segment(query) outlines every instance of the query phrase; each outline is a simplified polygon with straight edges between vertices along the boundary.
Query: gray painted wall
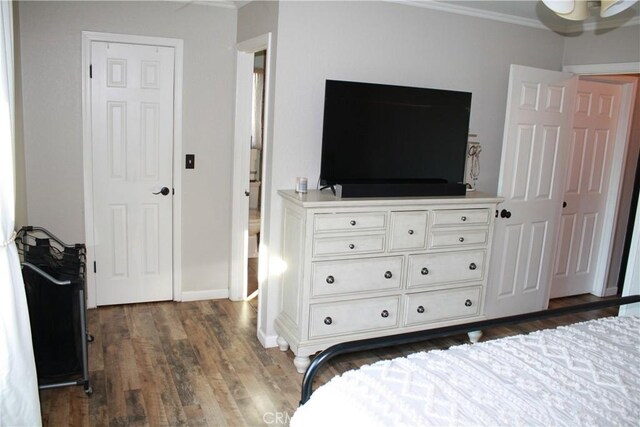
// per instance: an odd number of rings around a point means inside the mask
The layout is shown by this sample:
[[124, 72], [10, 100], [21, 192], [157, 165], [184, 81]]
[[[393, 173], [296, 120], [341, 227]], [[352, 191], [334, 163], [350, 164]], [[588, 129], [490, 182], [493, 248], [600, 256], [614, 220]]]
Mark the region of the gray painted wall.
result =
[[566, 36], [564, 40], [564, 56], [563, 65], [574, 65], [640, 62], [640, 25], [629, 26], [613, 29], [590, 31]]
[[22, 79], [24, 142], [26, 165], [28, 223], [46, 227], [68, 242], [84, 242], [81, 83], [81, 30], [179, 38], [184, 40], [183, 153], [196, 153], [196, 170], [182, 171], [183, 192], [182, 196], [182, 277], [183, 291], [224, 290], [228, 288], [231, 168], [235, 69], [234, 45], [236, 36], [237, 10], [173, 2], [20, 2], [18, 6]]
[[[272, 249], [270, 262], [277, 262], [281, 228], [280, 203], [276, 190], [293, 187], [296, 176], [308, 176], [312, 188], [319, 175], [324, 79], [331, 78], [473, 91], [471, 130], [478, 133], [482, 144], [480, 190], [495, 191], [497, 183], [509, 67], [511, 63], [558, 70], [564, 65], [640, 61], [640, 26], [563, 37], [553, 32], [385, 2], [254, 2], [237, 10], [178, 3], [142, 2], [19, 2], [18, 18], [21, 62], [19, 71], [23, 86], [24, 145], [26, 154], [26, 184], [30, 223], [51, 228], [65, 240], [84, 241], [82, 186], [81, 59], [80, 30], [101, 31], [182, 38], [185, 42], [184, 95], [184, 152], [197, 154], [197, 169], [183, 172], [183, 289], [196, 291], [227, 288], [229, 266], [232, 144], [235, 66], [235, 43], [269, 32], [273, 32], [271, 117], [267, 118], [273, 147], [266, 153], [265, 225], [261, 238]], [[263, 337], [273, 337], [272, 323], [280, 308], [279, 277], [273, 272], [262, 289], [259, 332]]]

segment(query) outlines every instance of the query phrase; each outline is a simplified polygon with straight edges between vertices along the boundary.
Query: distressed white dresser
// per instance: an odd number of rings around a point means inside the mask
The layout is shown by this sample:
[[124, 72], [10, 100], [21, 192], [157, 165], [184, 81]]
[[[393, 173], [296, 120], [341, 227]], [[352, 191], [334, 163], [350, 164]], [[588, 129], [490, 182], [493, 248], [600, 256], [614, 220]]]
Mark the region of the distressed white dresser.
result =
[[285, 352], [290, 346], [295, 356], [294, 363], [299, 373], [304, 372], [310, 363], [309, 356], [339, 342], [408, 332], [482, 319], [494, 216], [499, 198], [476, 192], [463, 196], [411, 198], [337, 198], [328, 191], [300, 194], [287, 190], [278, 192], [283, 199], [283, 221], [282, 254], [285, 267], [283, 274], [281, 312], [275, 322], [279, 348]]

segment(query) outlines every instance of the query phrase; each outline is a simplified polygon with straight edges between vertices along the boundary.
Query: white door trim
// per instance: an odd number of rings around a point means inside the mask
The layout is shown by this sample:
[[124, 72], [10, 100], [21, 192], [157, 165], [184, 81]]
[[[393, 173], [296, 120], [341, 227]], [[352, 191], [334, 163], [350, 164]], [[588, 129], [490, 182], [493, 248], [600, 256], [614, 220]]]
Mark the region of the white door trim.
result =
[[[248, 179], [249, 169], [249, 141], [246, 137], [247, 131], [243, 126], [247, 123], [251, 123], [250, 117], [245, 117], [246, 110], [238, 107], [242, 100], [237, 97], [244, 92], [237, 86], [236, 91], [236, 110], [234, 140], [232, 212], [230, 280], [229, 289], [229, 299], [238, 301], [242, 299], [247, 275], [247, 268], [248, 238], [244, 234], [248, 226], [248, 205], [244, 191], [249, 189], [244, 187], [244, 181]], [[272, 36], [270, 32], [236, 44], [237, 56], [237, 63], [241, 63], [245, 56], [266, 50], [265, 67], [265, 85], [262, 157], [264, 159], [268, 158], [271, 148], [271, 142], [269, 138], [269, 127], [271, 87], [270, 86], [272, 43]], [[265, 200], [266, 179], [267, 175], [264, 166], [261, 170], [261, 200]], [[268, 276], [264, 270], [268, 267], [268, 263], [260, 261], [258, 274], [259, 290], [262, 278]], [[265, 226], [265, 215], [261, 215], [260, 224], [260, 229], [264, 234]]]
[[640, 62], [632, 62], [630, 63], [620, 63], [598, 64], [572, 65], [567, 65], [563, 66], [563, 71], [573, 73], [577, 75], [603, 75], [636, 73], [640, 73]]
[[173, 300], [182, 301], [181, 270], [181, 188], [182, 144], [182, 96], [183, 74], [183, 40], [170, 38], [83, 31], [82, 36], [82, 112], [83, 134], [83, 165], [85, 240], [87, 248], [87, 273], [86, 277], [87, 293], [87, 304], [89, 308], [97, 306], [95, 275], [93, 271], [95, 241], [94, 237], [93, 192], [92, 178], [93, 174], [92, 155], [91, 112], [91, 97], [89, 73], [89, 69], [91, 58], [91, 43], [95, 41], [173, 47], [175, 52], [174, 73], [174, 101], [173, 176], [173, 184], [175, 192], [173, 203]]

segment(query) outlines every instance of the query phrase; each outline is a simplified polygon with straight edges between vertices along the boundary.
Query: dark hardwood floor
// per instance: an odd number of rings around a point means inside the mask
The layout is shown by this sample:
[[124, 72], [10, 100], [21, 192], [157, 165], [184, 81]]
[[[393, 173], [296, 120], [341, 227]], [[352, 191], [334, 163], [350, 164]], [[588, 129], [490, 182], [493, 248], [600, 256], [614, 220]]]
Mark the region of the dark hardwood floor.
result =
[[[213, 426], [226, 425], [233, 426], [284, 425], [297, 407], [302, 376], [294, 370], [292, 352], [283, 353], [276, 348], [264, 349], [256, 339], [256, 308], [249, 303], [216, 300], [180, 303], [168, 302], [105, 307], [89, 310], [89, 328], [96, 341], [89, 344], [90, 377], [94, 393], [88, 398], [81, 387], [69, 387], [41, 391], [42, 418], [44, 426], [99, 426], [116, 425], [147, 426], [175, 425]], [[466, 342], [466, 334], [416, 345], [338, 357], [319, 376], [318, 383], [324, 383], [337, 374], [364, 364], [428, 349], [445, 347]], [[615, 314], [617, 310], [611, 309], [485, 331], [485, 340]], [[551, 301], [554, 307], [595, 300], [591, 295]]]

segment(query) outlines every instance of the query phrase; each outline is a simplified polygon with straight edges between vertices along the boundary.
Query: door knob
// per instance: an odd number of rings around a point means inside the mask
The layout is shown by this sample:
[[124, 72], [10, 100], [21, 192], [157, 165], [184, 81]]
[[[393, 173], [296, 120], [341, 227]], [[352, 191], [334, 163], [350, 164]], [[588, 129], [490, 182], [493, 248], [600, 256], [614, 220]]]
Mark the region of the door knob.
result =
[[511, 217], [511, 212], [505, 209], [501, 209], [503, 210], [500, 213], [500, 217], [503, 218], [507, 218], [507, 219]]
[[161, 195], [165, 196], [169, 194], [170, 193], [170, 189], [166, 187], [162, 187], [162, 188], [159, 192], [155, 192], [151, 194], [157, 195], [161, 194]]
[[250, 192], [246, 190], [244, 192], [245, 196], [249, 197], [250, 196]]
[[567, 202], [565, 201], [563, 201], [562, 207], [565, 208], [567, 206]]

